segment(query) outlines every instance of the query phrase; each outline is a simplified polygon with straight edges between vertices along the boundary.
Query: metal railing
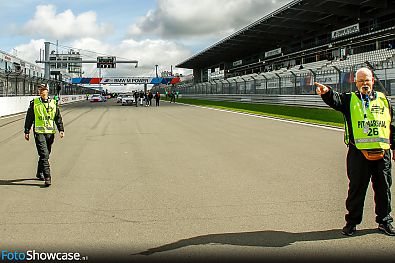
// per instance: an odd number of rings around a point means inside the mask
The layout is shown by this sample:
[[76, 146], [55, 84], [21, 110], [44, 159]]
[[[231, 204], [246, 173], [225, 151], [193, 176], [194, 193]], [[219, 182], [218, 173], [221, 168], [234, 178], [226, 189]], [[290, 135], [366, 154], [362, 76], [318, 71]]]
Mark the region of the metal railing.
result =
[[[204, 100], [219, 101], [232, 102], [245, 103], [262, 104], [281, 105], [298, 106], [305, 107], [322, 108], [329, 107], [321, 98], [319, 95], [311, 96], [313, 95], [261, 95], [255, 94], [251, 95], [223, 94], [219, 95], [213, 94], [183, 94], [181, 98], [197, 99]], [[395, 106], [395, 96], [389, 96], [392, 105]]]
[[49, 91], [51, 96], [57, 93], [57, 87], [59, 84], [62, 88], [59, 94], [66, 95], [75, 95], [80, 94], [93, 93], [97, 91], [91, 89], [61, 81], [51, 79], [51, 80], [46, 79], [41, 76], [31, 76], [15, 71], [8, 71], [0, 70], [0, 97], [17, 96], [29, 96], [37, 94], [37, 86], [44, 83], [49, 85]]
[[[338, 68], [334, 66], [324, 66], [319, 69], [310, 68], [306, 67], [301, 70], [288, 70], [268, 72], [257, 74], [253, 74], [220, 80], [213, 80], [209, 82], [199, 83], [194, 84], [193, 82], [185, 83], [180, 83], [173, 86], [160, 87], [155, 89], [162, 93], [168, 90], [175, 90], [182, 94], [190, 95], [197, 94], [210, 94], [214, 95], [225, 94], [247, 94], [251, 95], [255, 94], [266, 95], [315, 95], [315, 89], [314, 82], [319, 82], [330, 86], [337, 91], [342, 92], [347, 92], [355, 90], [354, 75], [355, 71], [366, 64], [359, 64], [361, 65], [346, 66], [342, 68]], [[389, 95], [395, 95], [395, 67], [393, 59], [385, 62], [373, 63], [375, 69], [376, 81], [375, 89], [384, 92]]]

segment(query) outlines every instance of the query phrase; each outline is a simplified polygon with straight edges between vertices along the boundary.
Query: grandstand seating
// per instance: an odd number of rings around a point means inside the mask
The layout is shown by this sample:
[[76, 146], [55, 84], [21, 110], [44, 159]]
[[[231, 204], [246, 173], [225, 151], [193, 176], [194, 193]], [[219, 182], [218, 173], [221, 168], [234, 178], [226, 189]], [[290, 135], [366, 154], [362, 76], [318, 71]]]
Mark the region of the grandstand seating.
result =
[[228, 78], [229, 81], [242, 81], [250, 78], [256, 76], [262, 76], [269, 79], [273, 78], [277, 78], [277, 75], [307, 74], [310, 74], [312, 70], [313, 72], [321, 71], [333, 71], [335, 67], [342, 70], [347, 68], [354, 67], [361, 65], [368, 61], [373, 64], [381, 63], [388, 61], [395, 61], [395, 49], [379, 49], [381, 50], [376, 50], [362, 53], [349, 55], [343, 60], [320, 60], [320, 61], [303, 64], [302, 69], [300, 64], [295, 65], [289, 68], [282, 68], [275, 70], [264, 72], [232, 77]]
[[332, 71], [334, 70], [333, 66], [342, 69], [349, 67], [363, 64], [367, 61], [374, 63], [380, 62], [387, 61], [391, 59], [395, 60], [395, 49], [382, 49], [378, 50], [350, 55], [344, 60], [337, 60], [333, 61], [325, 60], [303, 64], [303, 68], [301, 68], [299, 64], [289, 68], [282, 68], [258, 74], [255, 73], [241, 76], [228, 78], [229, 81], [239, 81], [248, 80], [252, 77], [255, 79], [259, 79], [262, 77], [269, 79], [273, 78], [277, 78], [277, 75], [305, 74], [310, 74], [311, 70], [316, 72], [319, 71]]
[[383, 62], [391, 60], [395, 61], [395, 49], [382, 49], [356, 54], [348, 55], [345, 60], [334, 60], [336, 61], [323, 60], [315, 62], [303, 64], [303, 68], [301, 68], [301, 65], [295, 65], [289, 69], [283, 68], [269, 72], [261, 73], [265, 75], [286, 74], [291, 74], [290, 72], [295, 74], [306, 73], [310, 71], [310, 70], [317, 71], [333, 70], [333, 66], [334, 66], [340, 69], [356, 66], [363, 64], [367, 61], [374, 63]]
[[[385, 63], [388, 67], [393, 68], [395, 61], [395, 49], [381, 49], [378, 50], [355, 54], [348, 55], [344, 60], [323, 60], [315, 62], [303, 64], [303, 68], [300, 67], [300, 64], [287, 68], [284, 67], [279, 69], [257, 73], [253, 73], [240, 76], [231, 77], [226, 79], [218, 80], [211, 82], [210, 85], [215, 85], [213, 87], [218, 84], [223, 85], [242, 85], [243, 88], [245, 83], [255, 83], [255, 81], [268, 81], [280, 78], [285, 82], [290, 76], [291, 78], [310, 75], [311, 76], [316, 73], [322, 76], [328, 75], [329, 76], [335, 72], [335, 67], [343, 72], [350, 72], [350, 70], [354, 70], [360, 66], [364, 65], [367, 60], [374, 65], [382, 65], [378, 67], [383, 70]], [[190, 88], [192, 89], [194, 85], [192, 80], [188, 83], [182, 83], [182, 88], [186, 89]], [[289, 83], [281, 82], [285, 85], [282, 87], [289, 87]], [[386, 73], [391, 80], [390, 76], [392, 71]], [[303, 94], [310, 94], [306, 89]], [[381, 80], [386, 77], [380, 76]], [[202, 83], [204, 88], [206, 84]]]
[[[320, 61], [303, 64], [303, 69], [306, 70], [310, 70], [308, 69], [314, 70], [318, 70], [327, 65], [331, 62], [327, 60], [322, 60]], [[289, 70], [294, 71], [298, 71], [302, 70], [300, 68], [301, 65], [295, 65], [295, 66], [289, 69]]]
[[395, 51], [394, 49], [382, 49], [378, 50], [373, 51], [350, 55], [344, 60], [335, 61], [331, 63], [331, 66], [335, 66], [339, 68], [343, 68], [362, 64], [368, 61], [372, 63], [386, 61], [394, 57]]

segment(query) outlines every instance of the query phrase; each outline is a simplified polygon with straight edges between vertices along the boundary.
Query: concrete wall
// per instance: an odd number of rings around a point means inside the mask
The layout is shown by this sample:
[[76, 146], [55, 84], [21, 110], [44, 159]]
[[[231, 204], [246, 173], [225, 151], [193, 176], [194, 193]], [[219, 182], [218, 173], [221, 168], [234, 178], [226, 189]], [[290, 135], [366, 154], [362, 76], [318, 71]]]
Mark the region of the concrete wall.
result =
[[[29, 106], [30, 101], [38, 96], [18, 96], [16, 97], [0, 97], [0, 117], [19, 113], [26, 112]], [[86, 95], [61, 95], [60, 98], [59, 103], [61, 104], [65, 104], [79, 101], [86, 100]]]

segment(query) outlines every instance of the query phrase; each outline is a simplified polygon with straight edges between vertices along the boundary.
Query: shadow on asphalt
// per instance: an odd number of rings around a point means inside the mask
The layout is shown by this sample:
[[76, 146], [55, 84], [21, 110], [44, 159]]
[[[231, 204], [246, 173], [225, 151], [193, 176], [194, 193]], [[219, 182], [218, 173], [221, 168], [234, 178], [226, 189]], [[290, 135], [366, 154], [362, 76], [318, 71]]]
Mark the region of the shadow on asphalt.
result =
[[[43, 181], [41, 181], [36, 178], [26, 178], [28, 179], [23, 179], [5, 180], [0, 180], [0, 186], [3, 185], [7, 185], [24, 186], [32, 186], [44, 188], [48, 188], [44, 185]], [[30, 181], [41, 182], [43, 183], [22, 183], [26, 181]]]
[[[263, 231], [253, 232], [237, 233], [215, 234], [200, 236], [182, 240], [155, 248], [151, 248], [145, 251], [131, 255], [145, 255], [147, 256], [155, 253], [168, 251], [190, 246], [195, 245], [219, 244], [241, 246], [264, 247], [284, 247], [299, 241], [308, 241], [331, 240], [346, 238], [353, 238], [351, 237], [347, 237], [341, 234], [341, 229], [335, 229], [331, 230], [310, 232], [294, 233], [279, 231]], [[355, 234], [355, 236], [361, 236], [376, 233], [378, 232], [373, 229], [368, 229], [364, 230], [358, 230]]]

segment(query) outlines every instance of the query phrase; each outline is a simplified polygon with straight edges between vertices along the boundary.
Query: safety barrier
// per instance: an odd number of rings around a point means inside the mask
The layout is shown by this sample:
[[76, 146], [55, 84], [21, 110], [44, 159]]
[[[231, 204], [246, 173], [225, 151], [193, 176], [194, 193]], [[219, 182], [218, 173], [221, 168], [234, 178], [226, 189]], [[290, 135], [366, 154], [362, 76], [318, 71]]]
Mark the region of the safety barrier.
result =
[[[249, 95], [237, 94], [184, 94], [180, 97], [185, 98], [218, 101], [223, 101], [245, 103], [267, 104], [278, 105], [303, 106], [301, 107], [312, 107], [317, 108], [328, 107], [323, 101], [320, 96], [316, 95], [278, 95], [268, 94], [264, 95], [254, 94]], [[395, 96], [389, 96], [391, 103], [391, 105], [395, 106]]]
[[[27, 111], [29, 104], [31, 100], [37, 97], [38, 96], [16, 96], [14, 97], [0, 97], [0, 117], [20, 113]], [[60, 95], [59, 105], [60, 104], [66, 104], [84, 100], [86, 100], [86, 95]]]

